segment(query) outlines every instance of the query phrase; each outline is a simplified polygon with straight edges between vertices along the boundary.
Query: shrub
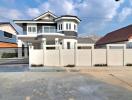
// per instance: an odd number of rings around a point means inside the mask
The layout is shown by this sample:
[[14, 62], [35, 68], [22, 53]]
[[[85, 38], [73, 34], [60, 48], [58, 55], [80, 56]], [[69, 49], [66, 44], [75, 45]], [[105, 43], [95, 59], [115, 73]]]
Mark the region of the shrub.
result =
[[128, 64], [125, 65], [127, 66], [132, 66], [131, 62], [130, 64], [129, 62]]
[[3, 53], [1, 57], [2, 58], [12, 58], [17, 57], [17, 53]]
[[107, 64], [96, 64], [93, 66], [107, 66]]
[[31, 67], [43, 67], [43, 64], [37, 64], [39, 65], [33, 64], [32, 63]]
[[75, 67], [75, 65], [69, 65], [71, 64], [64, 66], [65, 67]]

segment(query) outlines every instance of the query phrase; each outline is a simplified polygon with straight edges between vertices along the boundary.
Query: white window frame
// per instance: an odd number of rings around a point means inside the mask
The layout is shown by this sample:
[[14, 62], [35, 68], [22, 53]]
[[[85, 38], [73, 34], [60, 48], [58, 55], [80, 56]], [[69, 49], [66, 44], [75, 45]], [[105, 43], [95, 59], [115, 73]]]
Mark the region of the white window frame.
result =
[[[48, 27], [49, 28], [49, 32], [47, 33], [51, 33], [50, 28], [50, 27], [54, 27], [56, 26], [42, 26], [42, 29], [43, 33], [46, 33], [44, 29], [44, 27]], [[54, 31], [56, 31], [56, 27], [55, 29]]]
[[[27, 33], [30, 34], [36, 34], [37, 33], [37, 26], [35, 25], [27, 25]], [[34, 27], [36, 30], [35, 32], [29, 32], [29, 27]], [[32, 29], [31, 28], [31, 30], [32, 30]]]

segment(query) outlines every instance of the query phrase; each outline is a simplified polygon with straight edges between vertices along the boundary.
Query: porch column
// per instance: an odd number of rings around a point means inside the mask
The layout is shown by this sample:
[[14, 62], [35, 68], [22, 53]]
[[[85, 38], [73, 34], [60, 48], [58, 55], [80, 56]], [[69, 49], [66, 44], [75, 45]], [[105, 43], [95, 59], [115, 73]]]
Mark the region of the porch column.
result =
[[109, 51], [110, 47], [107, 43], [106, 48], [106, 63], [108, 67], [109, 65]]
[[42, 38], [41, 47], [43, 50], [46, 45], [46, 38]]
[[58, 49], [59, 41], [58, 37], [57, 39], [56, 37], [55, 40], [56, 49]]
[[42, 38], [42, 43], [43, 55], [43, 66], [44, 66], [46, 62], [45, 63], [46, 55], [45, 57], [46, 45], [46, 38]]
[[32, 43], [27, 44], [29, 45], [29, 67], [31, 67], [32, 63], [31, 62], [32, 58], [31, 53], [32, 55], [31, 50], [35, 49], [34, 48], [32, 44]]
[[29, 43], [29, 50], [34, 49], [34, 45], [33, 47], [32, 43]]
[[22, 41], [20, 40], [18, 40], [18, 58], [22, 58]]
[[126, 59], [125, 55], [126, 49], [126, 44], [124, 44], [123, 49], [123, 66], [126, 66], [126, 60], [125, 57]]
[[28, 49], [27, 42], [24, 46], [24, 57], [27, 58], [28, 56]]
[[76, 41], [74, 44], [74, 65], [77, 66], [77, 62], [78, 56], [77, 52], [78, 48], [77, 43]]
[[91, 66], [94, 66], [94, 45], [91, 45]]

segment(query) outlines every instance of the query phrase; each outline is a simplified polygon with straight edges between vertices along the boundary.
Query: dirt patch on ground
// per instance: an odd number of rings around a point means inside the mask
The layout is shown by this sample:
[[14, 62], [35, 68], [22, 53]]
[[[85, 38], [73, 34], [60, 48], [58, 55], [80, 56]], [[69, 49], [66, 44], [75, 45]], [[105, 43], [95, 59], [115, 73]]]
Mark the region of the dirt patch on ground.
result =
[[79, 71], [82, 73], [88, 75], [90, 75], [101, 81], [114, 85], [120, 86], [130, 90], [132, 90], [132, 68], [130, 67], [123, 68], [125, 67], [117, 68], [112, 67], [114, 68], [107, 68], [103, 67], [105, 68], [95, 68], [83, 69]]

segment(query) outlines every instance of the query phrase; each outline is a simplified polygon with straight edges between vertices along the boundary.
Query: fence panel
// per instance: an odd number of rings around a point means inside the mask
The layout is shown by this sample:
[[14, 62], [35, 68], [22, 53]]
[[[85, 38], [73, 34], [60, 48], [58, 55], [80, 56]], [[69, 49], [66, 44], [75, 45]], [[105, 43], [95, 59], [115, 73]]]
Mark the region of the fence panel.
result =
[[76, 52], [76, 65], [79, 66], [91, 66], [92, 64], [91, 60], [92, 62], [92, 53], [91, 49], [83, 49], [85, 50], [81, 49], [79, 51], [79, 48]]
[[45, 61], [44, 65], [47, 66], [59, 66], [60, 57], [59, 56], [59, 50], [47, 50], [45, 51], [44, 60], [45, 58], [44, 63]]
[[36, 65], [40, 66], [38, 65], [43, 65], [43, 49], [37, 49], [39, 50], [35, 49], [30, 50], [30, 54], [29, 52], [30, 58], [29, 56], [30, 67], [31, 65], [34, 66], [38, 66]]
[[106, 56], [107, 58], [106, 52], [107, 54], [106, 49], [93, 49], [93, 65], [103, 64], [107, 64], [106, 58], [107, 60]]
[[132, 49], [126, 49], [124, 53], [125, 53], [124, 59], [125, 61], [125, 65], [131, 64], [132, 66]]
[[123, 49], [110, 49], [109, 48], [107, 57], [108, 63], [107, 61], [108, 66], [123, 66], [124, 62]]
[[74, 53], [74, 49], [62, 49], [61, 54], [62, 59], [61, 57], [62, 61], [62, 66], [71, 65], [75, 65], [74, 57], [75, 57]]

